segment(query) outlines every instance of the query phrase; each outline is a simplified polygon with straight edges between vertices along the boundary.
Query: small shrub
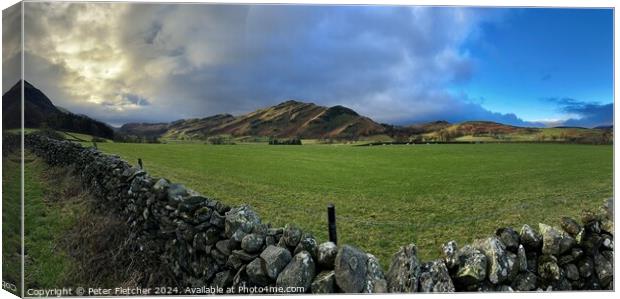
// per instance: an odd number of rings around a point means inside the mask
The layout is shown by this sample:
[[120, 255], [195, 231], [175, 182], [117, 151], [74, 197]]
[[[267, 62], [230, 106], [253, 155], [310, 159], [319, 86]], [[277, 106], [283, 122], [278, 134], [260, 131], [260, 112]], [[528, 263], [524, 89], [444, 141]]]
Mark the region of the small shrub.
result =
[[219, 136], [214, 136], [207, 138], [207, 142], [210, 144], [215, 145], [231, 145], [235, 144], [231, 137], [230, 136], [218, 135]]
[[274, 137], [270, 138], [269, 143], [271, 145], [302, 145], [302, 142], [300, 138], [285, 139], [281, 139], [273, 138]]

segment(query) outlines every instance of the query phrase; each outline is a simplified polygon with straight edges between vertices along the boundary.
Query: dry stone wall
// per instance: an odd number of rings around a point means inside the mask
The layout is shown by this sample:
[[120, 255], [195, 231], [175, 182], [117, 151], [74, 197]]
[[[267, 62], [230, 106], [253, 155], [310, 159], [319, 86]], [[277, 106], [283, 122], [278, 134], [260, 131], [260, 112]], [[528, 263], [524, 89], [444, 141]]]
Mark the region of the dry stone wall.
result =
[[[613, 289], [613, 202], [610, 198], [600, 211], [584, 213], [580, 223], [570, 218], [562, 218], [561, 228], [540, 224], [536, 229], [526, 225], [517, 231], [511, 228], [499, 228], [493, 236], [460, 247], [452, 241], [443, 244], [443, 258], [424, 263], [418, 258], [416, 244], [405, 245], [393, 256], [389, 269], [384, 272], [375, 256], [354, 246], [328, 242], [319, 244], [311, 234], [294, 225], [274, 227], [262, 222], [259, 216], [248, 206], [232, 207], [162, 178], [153, 177], [143, 170], [131, 165], [117, 156], [104, 154], [95, 149], [67, 141], [60, 141], [37, 135], [28, 135], [25, 140], [26, 147], [52, 166], [73, 167], [82, 183], [98, 200], [97, 205], [102, 208], [116, 210], [133, 230], [130, 240], [145, 257], [163, 266], [180, 287], [212, 286], [243, 293], [246, 287], [260, 287], [267, 292], [358, 293], [405, 292], [500, 291], [594, 290]], [[145, 285], [152, 284], [161, 273], [152, 273]]]

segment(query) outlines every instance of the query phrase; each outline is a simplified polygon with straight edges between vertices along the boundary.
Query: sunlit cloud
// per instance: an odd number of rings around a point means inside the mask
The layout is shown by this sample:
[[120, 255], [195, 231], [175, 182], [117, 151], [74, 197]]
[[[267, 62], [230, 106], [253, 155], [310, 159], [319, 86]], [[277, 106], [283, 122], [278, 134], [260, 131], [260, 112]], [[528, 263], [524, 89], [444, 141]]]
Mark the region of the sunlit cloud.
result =
[[449, 91], [449, 86], [468, 82], [476, 73], [476, 62], [463, 45], [479, 38], [481, 24], [502, 19], [502, 13], [463, 7], [440, 8], [393, 6], [304, 6], [111, 3], [28, 3], [26, 9], [26, 79], [46, 92], [58, 105], [116, 125], [138, 121], [159, 122], [224, 113], [241, 114], [293, 98], [324, 105], [345, 105], [378, 121], [402, 124], [428, 120], [445, 119], [453, 121], [476, 117], [523, 125], [532, 125], [513, 114], [495, 113], [472, 101], [466, 93], [456, 94]]

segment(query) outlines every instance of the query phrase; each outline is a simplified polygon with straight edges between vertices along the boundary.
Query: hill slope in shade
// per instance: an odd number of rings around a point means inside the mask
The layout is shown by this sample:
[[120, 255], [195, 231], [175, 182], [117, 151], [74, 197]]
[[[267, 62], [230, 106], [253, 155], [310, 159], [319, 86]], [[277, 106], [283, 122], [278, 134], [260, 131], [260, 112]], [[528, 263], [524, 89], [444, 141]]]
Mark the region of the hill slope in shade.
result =
[[350, 109], [342, 106], [326, 107], [316, 105], [312, 103], [306, 103], [290, 100], [274, 106], [262, 109], [243, 115], [235, 117], [228, 114], [222, 114], [200, 119], [181, 120], [168, 124], [139, 124], [133, 123], [124, 125], [118, 130], [124, 134], [140, 135], [151, 134], [155, 135], [159, 133], [168, 138], [179, 139], [204, 138], [210, 136], [225, 134], [235, 136], [272, 136], [284, 138], [298, 137], [303, 138], [332, 138], [353, 139], [358, 137], [385, 133], [385, 127], [366, 117], [362, 116]]
[[17, 83], [8, 91], [2, 96], [3, 118], [3, 128], [8, 129], [21, 128], [21, 84], [23, 81], [24, 93], [24, 128], [38, 128], [47, 127], [55, 129], [87, 134], [107, 138], [113, 138], [114, 132], [112, 128], [106, 124], [83, 115], [78, 115], [56, 107], [48, 97], [41, 91], [25, 80]]
[[[39, 90], [26, 81], [24, 81], [24, 112], [27, 116], [24, 121], [25, 127], [39, 127], [39, 124], [45, 120], [49, 116], [58, 114], [62, 112], [54, 106], [50, 100]], [[19, 128], [21, 124], [21, 82], [19, 82], [3, 95], [3, 124], [4, 128]]]

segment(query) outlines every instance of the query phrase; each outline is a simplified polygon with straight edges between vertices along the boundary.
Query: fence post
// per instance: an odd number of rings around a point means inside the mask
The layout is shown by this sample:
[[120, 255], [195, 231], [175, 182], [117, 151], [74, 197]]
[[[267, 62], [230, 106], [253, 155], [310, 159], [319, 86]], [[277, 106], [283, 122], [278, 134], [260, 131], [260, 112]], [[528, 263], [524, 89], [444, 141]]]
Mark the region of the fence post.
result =
[[141, 158], [138, 158], [138, 162], [140, 169], [143, 169], [143, 164]]
[[329, 241], [334, 242], [332, 243], [337, 244], [337, 232], [336, 225], [335, 208], [334, 204], [329, 203], [327, 208], [328, 216], [328, 223]]

